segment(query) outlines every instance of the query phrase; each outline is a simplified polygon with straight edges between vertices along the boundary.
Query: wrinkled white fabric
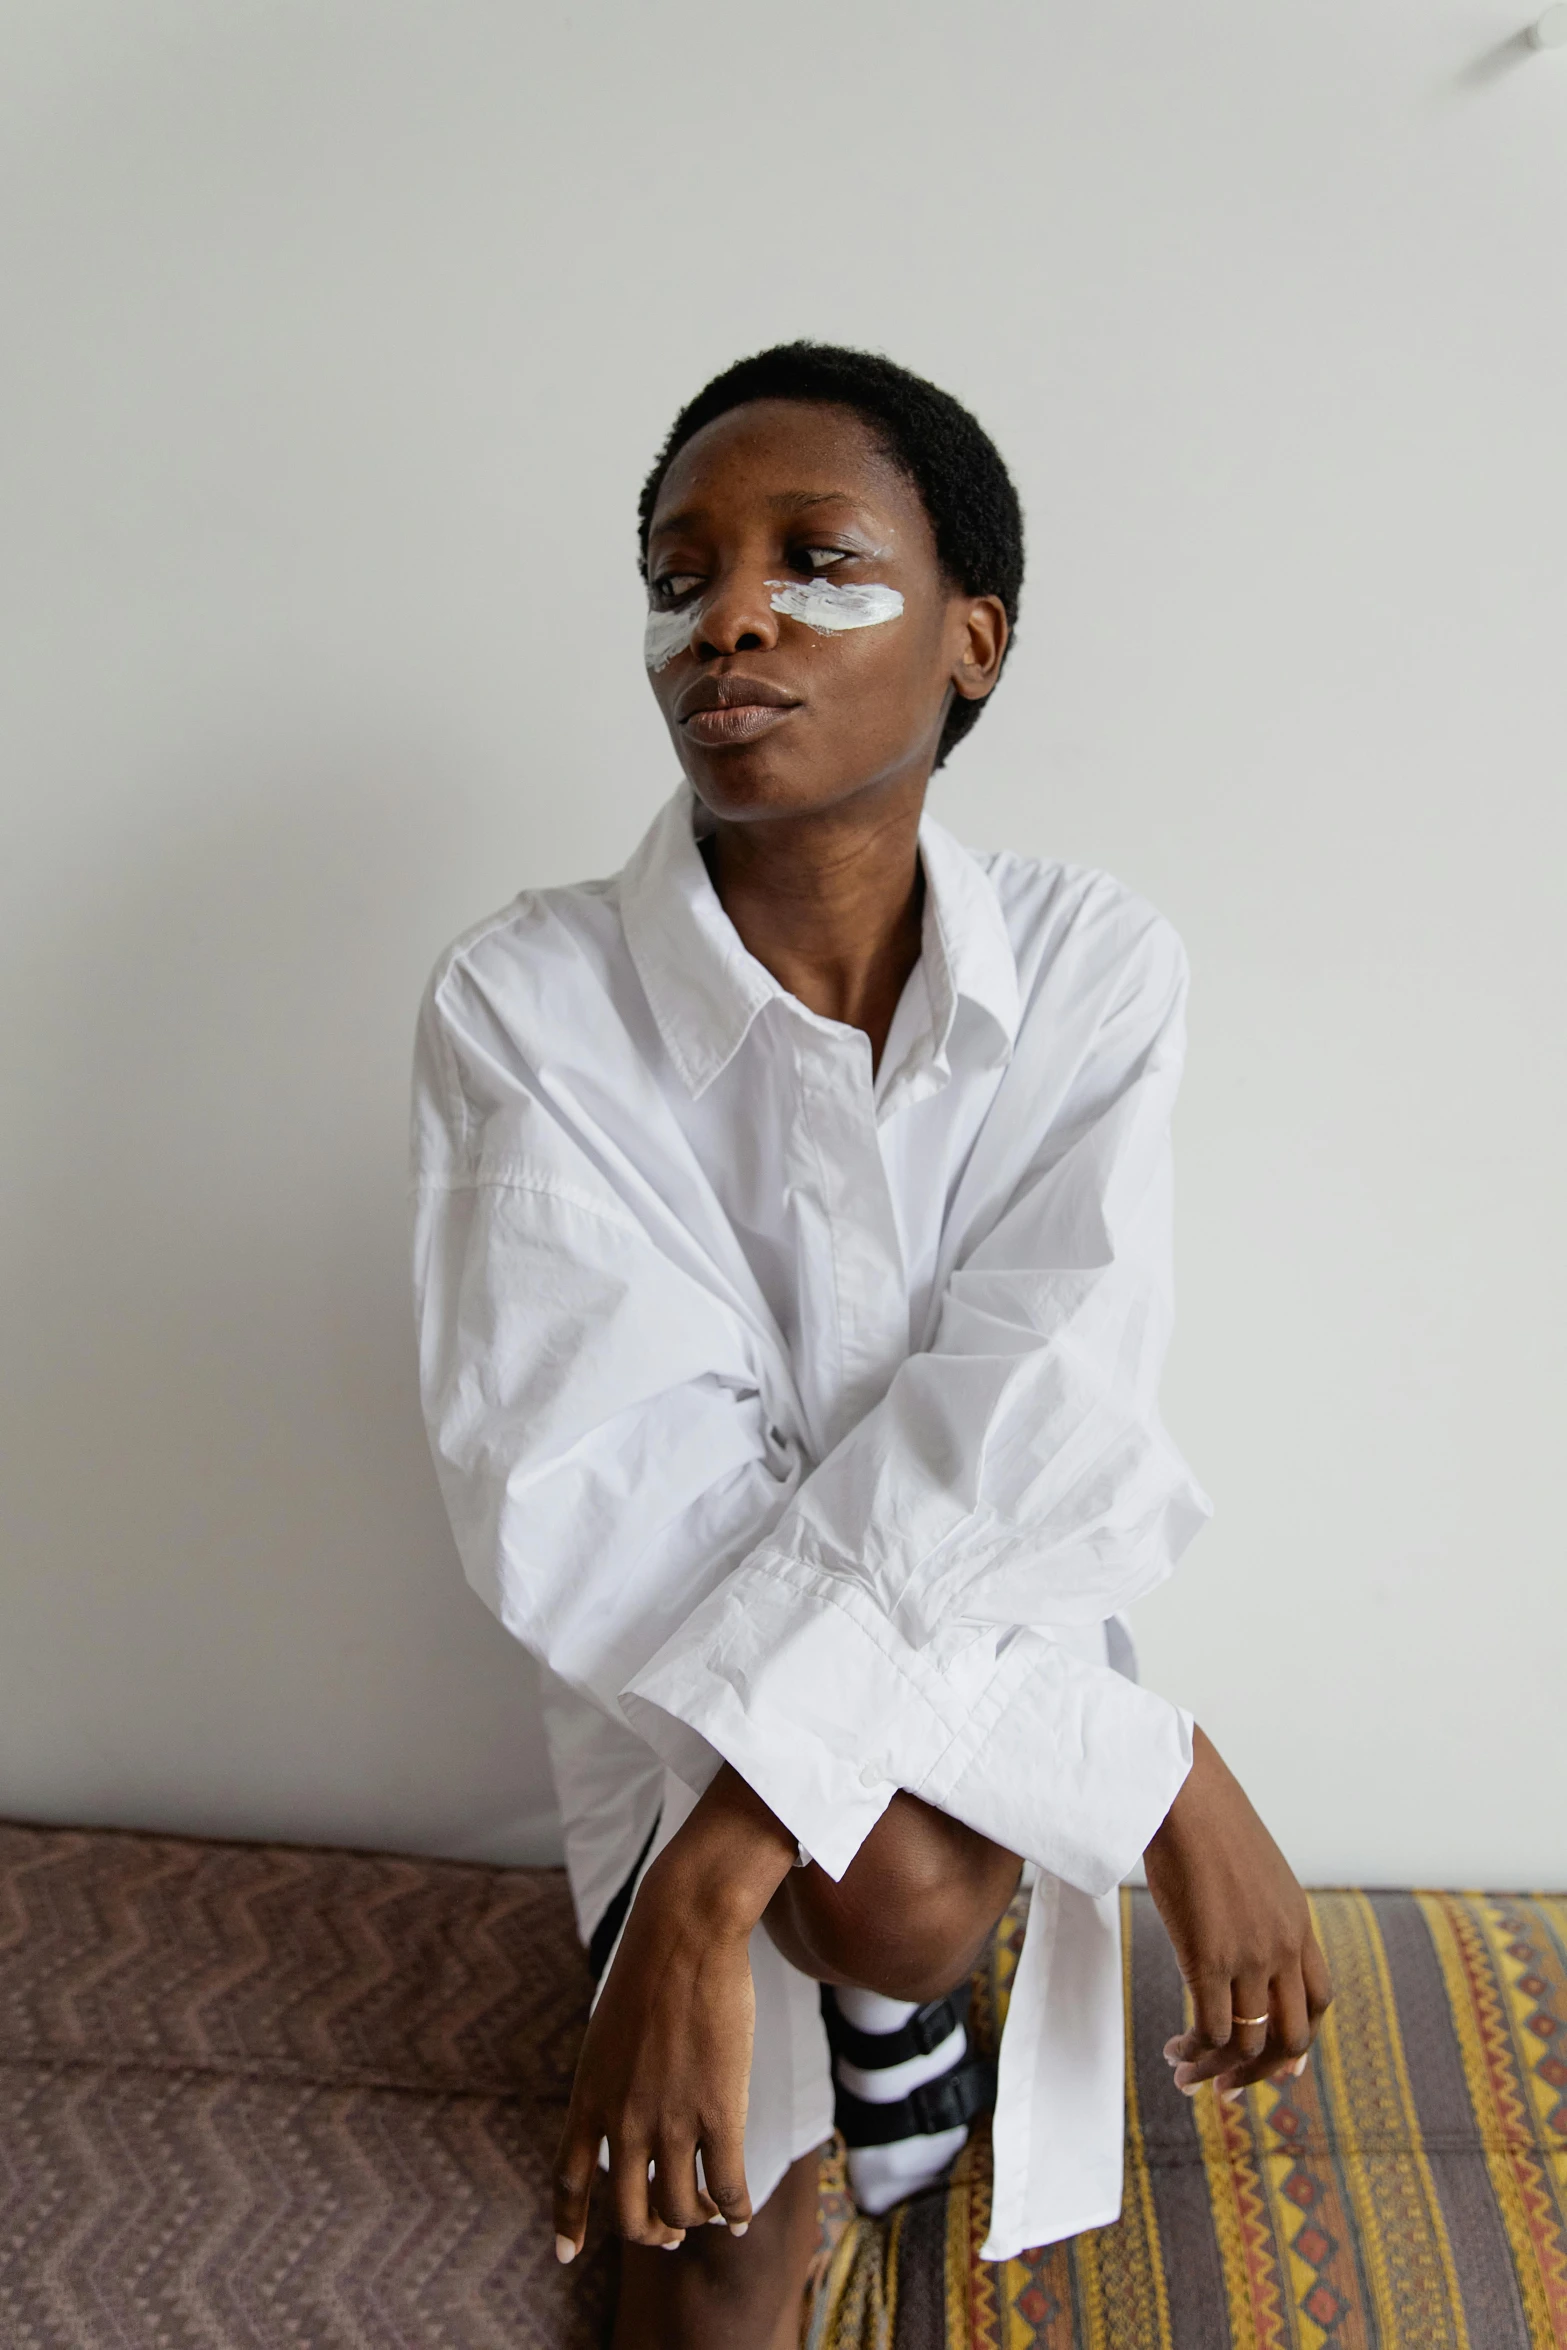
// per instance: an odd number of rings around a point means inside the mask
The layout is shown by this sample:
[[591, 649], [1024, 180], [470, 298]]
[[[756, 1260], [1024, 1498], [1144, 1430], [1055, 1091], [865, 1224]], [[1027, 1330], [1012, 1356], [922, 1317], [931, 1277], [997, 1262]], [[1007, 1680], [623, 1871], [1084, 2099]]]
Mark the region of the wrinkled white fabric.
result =
[[[1020, 1851], [1040, 1872], [1001, 2067], [991, 2259], [1109, 2220], [1119, 2207], [1122, 2079], [1116, 1887], [1164, 1815], [1190, 1764], [1191, 1718], [1107, 1664], [1106, 1620], [1166, 1576], [1209, 1506], [1160, 1423], [1155, 1390], [1171, 1317], [1169, 1119], [1182, 1059], [1185, 962], [1174, 933], [1145, 903], [1101, 873], [964, 849], [928, 815], [919, 836], [926, 891], [922, 947], [875, 1075], [864, 1033], [811, 1013], [746, 952], [710, 885], [683, 784], [617, 878], [524, 894], [441, 958], [420, 1017], [414, 1102], [415, 1270], [422, 1386], [433, 1452], [467, 1576], [549, 1673], [547, 1717], [579, 1918], [586, 1935], [631, 1867], [672, 1782], [698, 1792], [726, 1757], [830, 1873], [839, 1877], [899, 1787]], [[801, 2151], [794, 2121], [754, 2110], [747, 2144], [756, 2195]], [[791, 2100], [817, 2124], [815, 2090]]]

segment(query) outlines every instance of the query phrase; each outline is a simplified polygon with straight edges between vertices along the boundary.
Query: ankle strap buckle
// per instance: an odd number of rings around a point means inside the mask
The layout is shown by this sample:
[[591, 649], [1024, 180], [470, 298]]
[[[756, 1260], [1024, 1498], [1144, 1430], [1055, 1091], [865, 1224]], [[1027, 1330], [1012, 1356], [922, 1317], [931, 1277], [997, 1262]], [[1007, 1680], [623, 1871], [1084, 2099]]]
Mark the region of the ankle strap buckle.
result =
[[911, 2091], [905, 2098], [879, 2105], [859, 2098], [839, 2085], [836, 2090], [835, 2119], [847, 2146], [854, 2148], [887, 2144], [915, 2136], [926, 2136], [970, 2122], [976, 2115], [993, 2110], [996, 2093], [996, 2065], [994, 2059], [969, 2057], [948, 2073]]
[[887, 2033], [867, 2033], [849, 2023], [842, 2015], [829, 1987], [824, 1986], [821, 2003], [824, 2023], [832, 2052], [865, 2070], [883, 2070], [916, 2056], [929, 2054], [947, 2040], [967, 2016], [970, 2000], [970, 1985], [966, 1983], [943, 1998], [920, 2007], [897, 2029]]

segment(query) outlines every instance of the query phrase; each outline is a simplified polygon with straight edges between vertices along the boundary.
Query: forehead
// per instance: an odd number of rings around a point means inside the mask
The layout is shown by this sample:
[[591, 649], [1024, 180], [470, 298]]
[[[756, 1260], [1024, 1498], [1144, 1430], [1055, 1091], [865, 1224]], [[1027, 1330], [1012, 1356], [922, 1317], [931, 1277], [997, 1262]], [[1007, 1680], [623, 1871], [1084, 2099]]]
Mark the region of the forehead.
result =
[[804, 515], [831, 502], [853, 506], [891, 530], [930, 538], [928, 518], [916, 486], [882, 448], [871, 425], [851, 408], [801, 400], [771, 399], [747, 402], [703, 427], [676, 455], [659, 489], [649, 534], [700, 523], [711, 527], [764, 515]]

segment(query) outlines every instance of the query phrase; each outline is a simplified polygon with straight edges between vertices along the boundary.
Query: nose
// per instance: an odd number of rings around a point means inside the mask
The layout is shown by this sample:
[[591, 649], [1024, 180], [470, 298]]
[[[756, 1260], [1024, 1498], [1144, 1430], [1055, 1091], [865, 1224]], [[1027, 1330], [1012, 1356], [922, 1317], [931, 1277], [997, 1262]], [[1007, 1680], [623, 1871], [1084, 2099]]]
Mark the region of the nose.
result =
[[771, 649], [779, 642], [780, 616], [772, 610], [769, 587], [758, 571], [733, 569], [711, 588], [690, 646], [698, 660], [724, 657], [733, 653]]

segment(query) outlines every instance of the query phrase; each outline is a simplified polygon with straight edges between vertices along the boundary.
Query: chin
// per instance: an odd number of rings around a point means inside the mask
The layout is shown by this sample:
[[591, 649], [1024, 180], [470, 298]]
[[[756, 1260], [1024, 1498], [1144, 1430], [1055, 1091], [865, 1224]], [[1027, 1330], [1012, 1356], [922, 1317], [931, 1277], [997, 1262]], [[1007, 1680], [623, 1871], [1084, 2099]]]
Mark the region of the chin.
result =
[[697, 797], [714, 817], [730, 821], [810, 813], [843, 796], [842, 786], [803, 776], [790, 763], [769, 756], [766, 747], [756, 746], [685, 758], [683, 765]]
[[681, 762], [697, 798], [716, 819], [738, 822], [810, 815], [827, 811], [890, 779], [883, 773], [802, 773], [799, 762], [779, 758], [770, 746], [761, 745], [692, 757], [688, 752]]

